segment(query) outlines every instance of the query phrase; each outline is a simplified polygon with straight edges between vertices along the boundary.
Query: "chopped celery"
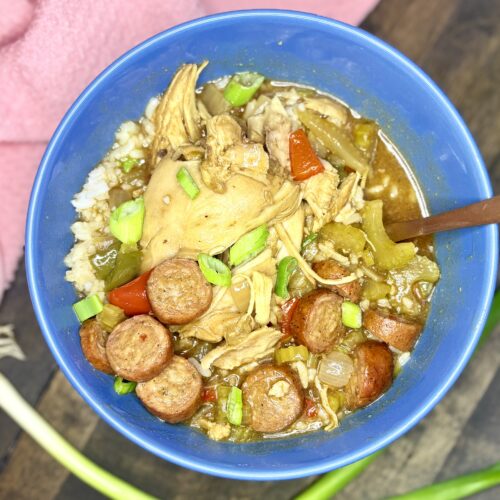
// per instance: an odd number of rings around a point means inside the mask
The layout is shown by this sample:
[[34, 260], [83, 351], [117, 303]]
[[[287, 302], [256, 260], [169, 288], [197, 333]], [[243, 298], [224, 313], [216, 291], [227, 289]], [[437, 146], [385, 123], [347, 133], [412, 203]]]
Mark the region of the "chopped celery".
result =
[[115, 392], [119, 395], [125, 395], [134, 391], [136, 387], [137, 383], [136, 382], [128, 381], [122, 378], [123, 377], [116, 376], [114, 382], [114, 388]]
[[230, 110], [231, 106], [229, 102], [225, 99], [222, 92], [218, 89], [216, 85], [212, 83], [207, 83], [209, 84], [204, 85], [199, 97], [201, 101], [205, 106], [208, 111], [212, 116], [222, 114]]
[[348, 166], [361, 174], [365, 174], [369, 168], [368, 162], [346, 134], [343, 130], [333, 123], [313, 111], [307, 110], [297, 112], [299, 120], [309, 129], [310, 133], [317, 137], [326, 147], [332, 153], [339, 156]]
[[115, 265], [112, 271], [105, 279], [105, 291], [109, 291], [114, 289], [129, 282], [139, 275], [142, 256], [141, 251], [137, 249], [137, 245], [128, 245], [122, 244], [116, 258]]
[[362, 312], [360, 306], [352, 302], [348, 301], [343, 301], [341, 309], [342, 319], [342, 323], [349, 328], [357, 329], [361, 328], [362, 324]]
[[306, 346], [301, 345], [299, 346], [292, 346], [284, 348], [281, 348], [275, 351], [275, 359], [278, 364], [288, 363], [295, 361], [308, 361], [309, 354], [308, 350]]
[[102, 311], [97, 315], [97, 319], [102, 327], [106, 332], [110, 332], [120, 323], [126, 319], [126, 317], [122, 309], [112, 304], [105, 304]]
[[376, 265], [379, 269], [385, 270], [398, 269], [403, 267], [409, 263], [414, 257], [416, 253], [416, 248], [414, 244], [410, 242], [400, 243], [396, 244], [389, 238], [383, 225], [382, 216], [383, 203], [381, 200], [367, 201], [362, 211], [363, 223], [363, 228], [369, 241], [374, 246], [374, 257]]
[[388, 297], [386, 296], [391, 292], [391, 288], [388, 284], [383, 282], [378, 282], [367, 278], [363, 286], [362, 295], [366, 300], [374, 301]]
[[100, 313], [103, 309], [103, 305], [101, 301], [97, 295], [93, 294], [79, 301], [73, 305], [73, 309], [80, 322], [83, 322], [88, 319]]
[[352, 253], [359, 255], [363, 252], [366, 243], [366, 239], [363, 231], [355, 227], [335, 222], [331, 222], [324, 225], [320, 230], [319, 235], [321, 240], [325, 240], [331, 242], [335, 249], [342, 251], [349, 254]]
[[378, 127], [375, 122], [371, 121], [360, 121], [354, 124], [353, 131], [354, 144], [360, 149], [371, 157], [375, 147], [377, 139]]
[[243, 412], [242, 391], [238, 387], [232, 386], [229, 393], [226, 407], [227, 419], [230, 424], [239, 426], [241, 425]]
[[123, 243], [129, 244], [136, 243], [139, 241], [142, 235], [144, 215], [144, 201], [142, 197], [123, 203], [111, 213], [109, 227], [112, 234]]
[[372, 251], [369, 249], [365, 249], [362, 253], [362, 257], [361, 257], [363, 261], [366, 266], [370, 267], [375, 265], [375, 262]]
[[275, 293], [280, 297], [286, 299], [290, 297], [288, 290], [288, 284], [290, 277], [293, 272], [297, 267], [297, 259], [290, 256], [282, 258], [278, 265], [277, 276], [275, 288]]
[[309, 280], [301, 269], [297, 267], [291, 276], [288, 285], [288, 290], [292, 298], [298, 297], [300, 298], [315, 288], [315, 285]]

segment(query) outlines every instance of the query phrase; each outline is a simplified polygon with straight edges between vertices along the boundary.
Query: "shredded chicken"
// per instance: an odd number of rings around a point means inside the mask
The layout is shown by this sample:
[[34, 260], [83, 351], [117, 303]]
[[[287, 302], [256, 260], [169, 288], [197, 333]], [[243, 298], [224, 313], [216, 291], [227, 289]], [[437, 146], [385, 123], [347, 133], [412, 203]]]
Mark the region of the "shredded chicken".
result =
[[[275, 222], [287, 218], [296, 211], [301, 201], [300, 188], [297, 184], [287, 180], [279, 185], [271, 184], [267, 186], [245, 175], [237, 174], [233, 176], [227, 186], [227, 190], [222, 196], [204, 186], [197, 161], [186, 162], [174, 161], [170, 158], [165, 158], [156, 168], [144, 195], [145, 213], [143, 232], [141, 243], [143, 250], [142, 268], [144, 272], [166, 259], [176, 256], [195, 258], [200, 252], [212, 255], [221, 253], [246, 233], [264, 223], [271, 225]], [[193, 200], [188, 197], [176, 179], [177, 171], [183, 167], [187, 169], [200, 189], [199, 195]], [[170, 204], [165, 204], [163, 200], [165, 196], [169, 196]]]
[[156, 164], [165, 153], [171, 154], [183, 145], [197, 142], [201, 136], [201, 119], [196, 105], [195, 92], [196, 83], [199, 75], [209, 62], [205, 61], [201, 65], [191, 64], [183, 65], [174, 76], [172, 81], [157, 108], [153, 119], [155, 127], [155, 134], [151, 150], [152, 163]]
[[283, 380], [280, 380], [272, 385], [268, 392], [268, 395], [272, 397], [281, 398], [287, 395], [290, 389], [290, 385], [287, 381]]
[[202, 358], [201, 365], [203, 368], [208, 370], [212, 365], [222, 369], [230, 370], [253, 361], [261, 359], [269, 354], [280, 339], [282, 335], [280, 331], [267, 327], [263, 327], [245, 336], [240, 337], [240, 342], [234, 344], [230, 344], [226, 341], [215, 348]]
[[295, 369], [299, 377], [301, 384], [304, 389], [308, 389], [309, 383], [308, 371], [307, 367], [303, 361], [296, 361], [291, 363], [292, 368]]
[[258, 99], [254, 99], [247, 104], [243, 117], [247, 123], [247, 135], [249, 140], [254, 142], [265, 143], [265, 134], [264, 130], [266, 115], [265, 111], [270, 102], [270, 98], [262, 94]]
[[[282, 222], [285, 229], [296, 249], [300, 251], [304, 232], [304, 225], [305, 213], [302, 204], [293, 214]], [[278, 261], [289, 255], [285, 245], [280, 242], [280, 247], [276, 257]]]
[[200, 170], [203, 181], [209, 188], [218, 193], [224, 193], [226, 189], [226, 182], [236, 173], [247, 175], [265, 184], [269, 163], [269, 158], [262, 145], [257, 143], [244, 143], [242, 139], [242, 132], [241, 128], [234, 118], [226, 114], [211, 117], [207, 122], [206, 159], [202, 162]]
[[327, 387], [322, 384], [316, 375], [314, 382], [316, 388], [320, 396], [322, 406], [325, 411], [329, 417], [330, 423], [324, 427], [324, 431], [329, 431], [335, 429], [339, 424], [338, 418], [336, 414], [332, 409], [330, 405], [328, 400]]
[[255, 321], [261, 325], [268, 325], [270, 318], [270, 308], [273, 289], [273, 280], [268, 276], [255, 270], [252, 275], [252, 279], [255, 297]]
[[264, 127], [266, 138], [266, 143], [267, 149], [270, 155], [280, 166], [286, 172], [290, 172], [289, 143], [289, 136], [292, 131], [292, 122], [281, 102], [279, 98], [275, 96], [271, 101], [270, 105], [267, 106]]

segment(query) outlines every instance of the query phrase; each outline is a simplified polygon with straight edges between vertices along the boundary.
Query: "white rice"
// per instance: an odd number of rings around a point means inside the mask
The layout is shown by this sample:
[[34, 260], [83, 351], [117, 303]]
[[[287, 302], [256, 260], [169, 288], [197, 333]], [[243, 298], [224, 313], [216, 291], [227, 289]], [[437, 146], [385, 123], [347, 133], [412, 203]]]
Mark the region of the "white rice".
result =
[[128, 157], [140, 160], [145, 158], [145, 148], [149, 148], [154, 136], [154, 126], [152, 119], [159, 100], [155, 96], [148, 103], [145, 110], [145, 114], [138, 122], [126, 121], [120, 126], [115, 135], [115, 142], [99, 164], [90, 172], [81, 191], [74, 196], [72, 203], [77, 213], [77, 221], [70, 227], [75, 237], [75, 243], [65, 259], [65, 265], [69, 268], [65, 275], [66, 280], [72, 283], [79, 292], [85, 295], [97, 293], [103, 301], [104, 297], [104, 282], [96, 278], [89, 258], [97, 251], [94, 242], [94, 238], [107, 233], [110, 213], [109, 198], [109, 191], [114, 187], [120, 185], [131, 190], [134, 197], [140, 194], [145, 187], [136, 183], [132, 186], [123, 184], [123, 171], [120, 165], [121, 160]]

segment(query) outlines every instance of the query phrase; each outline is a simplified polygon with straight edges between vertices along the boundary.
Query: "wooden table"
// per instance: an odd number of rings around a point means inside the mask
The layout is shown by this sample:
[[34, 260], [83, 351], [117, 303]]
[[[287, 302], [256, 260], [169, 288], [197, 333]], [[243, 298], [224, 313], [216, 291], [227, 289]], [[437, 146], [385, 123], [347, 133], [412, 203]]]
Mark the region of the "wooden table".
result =
[[[29, 360], [25, 362], [9, 359], [0, 360], [0, 368], [16, 385], [25, 397], [64, 435], [91, 459], [148, 492], [163, 498], [242, 498], [288, 499], [312, 482], [314, 477], [282, 482], [246, 483], [210, 477], [186, 470], [156, 458], [121, 437], [90, 410], [57, 369], [42, 338], [31, 309], [24, 271], [21, 266], [12, 289], [7, 294], [0, 310], [0, 324], [13, 323], [20, 343]], [[498, 194], [500, 185], [500, 0], [383, 0], [362, 26], [394, 45], [420, 65], [446, 92], [462, 114], [478, 142]], [[488, 465], [500, 459], [500, 402], [498, 396], [500, 380], [500, 330], [496, 329], [487, 347], [477, 354], [453, 389], [429, 416], [388, 450], [338, 497], [348, 499], [373, 499], [400, 492]], [[0, 413], [0, 498], [43, 499], [61, 498], [84, 499], [101, 498], [98, 494], [70, 475]], [[481, 498], [500, 498], [498, 489], [482, 494]]]

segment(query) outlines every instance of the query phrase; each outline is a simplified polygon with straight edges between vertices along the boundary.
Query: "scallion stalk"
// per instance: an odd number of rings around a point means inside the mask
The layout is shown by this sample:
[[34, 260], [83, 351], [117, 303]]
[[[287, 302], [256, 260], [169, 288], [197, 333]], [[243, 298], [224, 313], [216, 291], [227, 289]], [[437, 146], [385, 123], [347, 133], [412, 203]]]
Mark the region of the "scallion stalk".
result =
[[201, 271], [207, 281], [215, 285], [227, 287], [231, 285], [231, 270], [220, 260], [207, 254], [200, 253], [197, 260]]
[[243, 412], [242, 391], [238, 387], [232, 386], [229, 393], [227, 401], [227, 405], [226, 409], [228, 422], [232, 424], [237, 426], [241, 425]]
[[91, 461], [70, 444], [45, 421], [42, 416], [27, 403], [4, 375], [0, 373], [0, 407], [28, 434], [55, 459], [81, 480], [107, 497], [115, 499], [133, 498], [139, 500], [153, 500], [154, 498], [106, 471]]
[[104, 306], [99, 298], [96, 294], [92, 294], [74, 304], [73, 305], [73, 309], [80, 322], [82, 323], [86, 320], [102, 312]]
[[285, 299], [289, 298], [288, 285], [289, 280], [292, 274], [297, 267], [298, 263], [296, 258], [289, 256], [282, 258], [278, 265], [277, 276], [275, 287], [275, 293], [280, 297]]
[[352, 302], [348, 301], [343, 301], [341, 310], [342, 318], [342, 323], [349, 328], [357, 329], [362, 327], [362, 312], [360, 306]]
[[195, 199], [199, 195], [200, 191], [198, 186], [189, 172], [185, 167], [181, 167], [178, 172], [176, 176], [177, 180], [182, 188], [191, 200]]
[[144, 214], [145, 212], [144, 201], [142, 197], [136, 199], [127, 201], [123, 203], [112, 212], [110, 217], [109, 228], [112, 234], [123, 243], [128, 244], [136, 243], [141, 239], [143, 227]]
[[134, 158], [128, 157], [126, 157], [120, 161], [120, 165], [123, 170], [125, 173], [129, 173], [132, 169], [134, 166], [138, 165], [139, 161], [139, 160]]
[[231, 266], [236, 266], [254, 257], [260, 253], [265, 249], [269, 233], [268, 226], [264, 224], [244, 235], [231, 247], [229, 253], [229, 262]]
[[264, 81], [264, 76], [253, 72], [244, 72], [240, 73], [236, 73], [231, 79], [224, 90], [224, 98], [234, 107], [242, 106], [249, 102], [257, 91]]
[[114, 388], [115, 392], [119, 395], [125, 395], [130, 393], [134, 391], [136, 387], [137, 383], [123, 379], [122, 377], [116, 376], [114, 382]]

